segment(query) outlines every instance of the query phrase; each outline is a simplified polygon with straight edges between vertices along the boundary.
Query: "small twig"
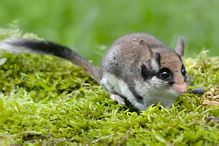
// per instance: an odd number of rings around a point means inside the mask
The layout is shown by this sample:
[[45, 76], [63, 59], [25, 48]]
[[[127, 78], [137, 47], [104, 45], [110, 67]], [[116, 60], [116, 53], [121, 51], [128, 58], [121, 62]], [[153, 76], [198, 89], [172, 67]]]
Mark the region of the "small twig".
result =
[[203, 64], [203, 68], [207, 71], [206, 63], [204, 59], [202, 59]]
[[93, 144], [108, 137], [110, 137], [114, 135], [114, 134], [110, 135], [107, 135], [102, 137], [98, 139], [93, 141], [94, 142], [90, 142]]
[[132, 127], [130, 127], [130, 128], [124, 135], [121, 141], [117, 144], [115, 145], [120, 146], [125, 140], [126, 139], [128, 138], [132, 130]]
[[47, 140], [49, 140], [49, 139], [51, 135], [50, 136], [49, 124], [47, 124]]

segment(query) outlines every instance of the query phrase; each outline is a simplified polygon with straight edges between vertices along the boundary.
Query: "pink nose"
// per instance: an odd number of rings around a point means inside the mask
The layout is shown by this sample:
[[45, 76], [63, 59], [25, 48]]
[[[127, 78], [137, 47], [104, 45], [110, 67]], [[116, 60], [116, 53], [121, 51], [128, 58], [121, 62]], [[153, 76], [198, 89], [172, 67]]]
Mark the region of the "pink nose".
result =
[[183, 83], [175, 83], [173, 84], [173, 88], [179, 93], [185, 93], [187, 90], [187, 85], [184, 81]]

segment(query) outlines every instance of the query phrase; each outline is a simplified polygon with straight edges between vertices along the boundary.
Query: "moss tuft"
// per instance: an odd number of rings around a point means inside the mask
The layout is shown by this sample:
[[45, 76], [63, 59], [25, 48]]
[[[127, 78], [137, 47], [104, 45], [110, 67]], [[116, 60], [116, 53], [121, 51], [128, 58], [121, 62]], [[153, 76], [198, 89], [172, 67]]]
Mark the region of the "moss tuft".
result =
[[[139, 112], [131, 111], [130, 107], [118, 104], [110, 99], [108, 94], [89, 77], [84, 73], [83, 69], [78, 67], [67, 61], [53, 56], [19, 53], [21, 54], [12, 54], [1, 50], [0, 58], [8, 58], [0, 67], [0, 144], [22, 143], [57, 144], [81, 143], [92, 144], [125, 144], [136, 145], [157, 143], [174, 144], [195, 144], [218, 143], [219, 135], [218, 127], [219, 125], [216, 121], [209, 121], [209, 116], [219, 117], [219, 110], [217, 105], [211, 103], [219, 103], [219, 57], [211, 58], [207, 58], [207, 51], [203, 51], [194, 59], [189, 58], [184, 60], [191, 80], [189, 90], [202, 87], [207, 91], [203, 94], [192, 95], [188, 93], [178, 98], [170, 110], [162, 108], [160, 111], [159, 106], [150, 107], [144, 112]], [[11, 36], [10, 34], [4, 35], [1, 39]], [[209, 101], [208, 104], [203, 104], [203, 101]], [[20, 38], [25, 35], [19, 35]]]

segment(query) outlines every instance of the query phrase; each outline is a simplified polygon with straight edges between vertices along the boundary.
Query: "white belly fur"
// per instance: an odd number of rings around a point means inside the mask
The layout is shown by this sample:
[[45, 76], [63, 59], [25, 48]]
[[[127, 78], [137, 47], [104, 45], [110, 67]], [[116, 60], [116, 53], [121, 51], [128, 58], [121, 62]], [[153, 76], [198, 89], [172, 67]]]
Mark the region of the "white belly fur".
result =
[[[135, 98], [133, 94], [128, 87], [128, 86], [123, 80], [119, 79], [114, 75], [109, 73], [104, 73], [100, 83], [102, 85], [110, 92], [115, 93], [117, 93], [126, 97], [128, 101], [129, 100], [132, 104], [132, 105], [140, 110], [144, 111], [148, 108], [143, 104], [138, 102], [136, 98]], [[113, 89], [111, 85], [115, 86], [114, 87]]]
[[156, 77], [154, 77], [150, 80], [150, 84], [147, 82], [141, 82], [136, 80], [135, 82], [136, 84], [135, 89], [138, 94], [142, 97], [143, 97], [144, 103], [147, 107], [151, 105], [152, 104], [159, 104], [157, 103], [161, 102], [161, 105], [166, 108], [170, 108], [172, 104], [178, 96], [178, 94], [170, 89], [163, 85], [164, 83], [160, 82], [162, 81]]
[[[156, 87], [152, 87], [152, 85], [146, 82], [140, 82], [136, 80], [135, 82], [136, 84], [135, 89], [138, 94], [142, 97], [143, 97], [143, 104], [138, 102], [136, 98], [133, 94], [128, 87], [127, 83], [126, 83], [122, 80], [117, 78], [115, 75], [108, 73], [104, 73], [100, 83], [104, 87], [110, 92], [113, 93], [117, 93], [121, 95], [126, 97], [132, 104], [135, 107], [142, 111], [144, 111], [152, 104], [158, 104], [161, 100], [161, 105], [165, 107], [166, 108], [170, 108], [172, 104], [175, 100], [177, 97], [177, 95], [171, 94], [171, 89], [167, 90], [168, 89], [163, 90]], [[152, 78], [152, 82], [154, 80], [156, 80], [156, 78]]]

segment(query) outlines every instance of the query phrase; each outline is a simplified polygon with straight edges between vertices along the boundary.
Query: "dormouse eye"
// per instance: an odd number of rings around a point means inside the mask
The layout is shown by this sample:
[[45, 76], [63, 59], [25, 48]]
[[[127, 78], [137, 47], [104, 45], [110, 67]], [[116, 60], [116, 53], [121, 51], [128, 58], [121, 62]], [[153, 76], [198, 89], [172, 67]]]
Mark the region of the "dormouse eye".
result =
[[168, 76], [170, 76], [168, 72], [162, 71], [164, 72], [161, 72], [160, 76], [162, 77], [160, 78], [166, 79], [170, 77]]
[[164, 68], [160, 70], [159, 73], [159, 77], [163, 80], [167, 80], [171, 78], [172, 74], [170, 70], [166, 68]]
[[184, 65], [182, 65], [181, 72], [184, 77], [186, 73]]

